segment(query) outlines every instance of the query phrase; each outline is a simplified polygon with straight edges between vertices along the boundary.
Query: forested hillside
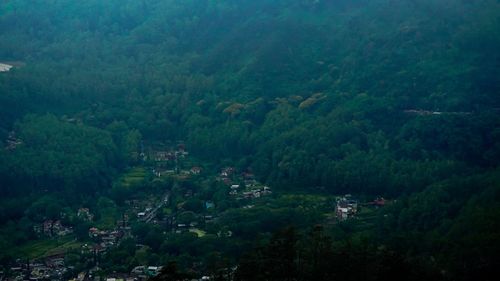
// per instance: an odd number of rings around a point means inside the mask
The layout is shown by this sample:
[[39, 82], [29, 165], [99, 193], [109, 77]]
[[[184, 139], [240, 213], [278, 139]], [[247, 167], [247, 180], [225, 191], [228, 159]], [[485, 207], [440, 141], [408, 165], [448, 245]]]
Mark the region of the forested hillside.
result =
[[[378, 211], [375, 226], [361, 235], [352, 221], [326, 229], [332, 262], [342, 259], [342, 251], [378, 251], [371, 256], [346, 254], [353, 264], [365, 259], [370, 263], [389, 258], [381, 267], [390, 266], [393, 257], [405, 266], [419, 268], [410, 274], [457, 280], [498, 273], [500, 244], [500, 72], [500, 3], [495, 0], [397, 0], [218, 0], [86, 0], [14, 0], [0, 2], [0, 63], [14, 65], [10, 71], [0, 72], [0, 256], [4, 265], [13, 261], [12, 246], [35, 239], [31, 229], [38, 209], [39, 219], [56, 219], [63, 210], [89, 205], [100, 209], [122, 203], [144, 187], [123, 191], [118, 188], [128, 170], [147, 167], [141, 155], [149, 143], [182, 143], [196, 160], [213, 170], [226, 166], [254, 173], [258, 181], [273, 187], [275, 192], [336, 195], [351, 193], [361, 198], [387, 197], [394, 202]], [[295, 277], [272, 274], [249, 278], [247, 268], [264, 266], [255, 256], [265, 257], [281, 234], [252, 239], [248, 233], [237, 242], [246, 246], [219, 250], [236, 264], [243, 261], [235, 276], [241, 280], [291, 280]], [[328, 280], [351, 272], [325, 272], [295, 265], [295, 276], [304, 280]], [[156, 258], [164, 263], [184, 254], [185, 249], [172, 250], [166, 246], [157, 251], [151, 243]], [[302, 231], [308, 232], [302, 212], [302, 208], [288, 219]], [[261, 239], [271, 244], [250, 252], [253, 242]], [[181, 187], [216, 189], [203, 181]], [[148, 187], [160, 188], [151, 175], [145, 178]], [[128, 273], [137, 260], [122, 262]], [[203, 200], [225, 197], [213, 191]], [[344, 240], [355, 237], [361, 245], [352, 246]], [[292, 256], [311, 249], [301, 244]], [[174, 193], [177, 182], [162, 183]], [[386, 273], [375, 276], [373, 280], [383, 279]], [[225, 212], [234, 204], [225, 202]], [[263, 213], [252, 218], [262, 220]]]

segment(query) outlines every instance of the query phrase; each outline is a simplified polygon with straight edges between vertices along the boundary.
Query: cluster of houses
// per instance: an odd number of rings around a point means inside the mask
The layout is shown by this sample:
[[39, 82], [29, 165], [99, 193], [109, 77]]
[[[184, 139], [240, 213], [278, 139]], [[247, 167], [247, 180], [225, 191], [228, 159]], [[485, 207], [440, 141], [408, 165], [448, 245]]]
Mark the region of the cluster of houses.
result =
[[66, 280], [67, 273], [74, 268], [70, 266], [65, 266], [64, 257], [60, 256], [54, 256], [45, 259], [44, 261], [31, 261], [18, 259], [11, 267], [4, 271], [0, 271], [0, 280], [12, 281], [25, 280], [35, 281], [42, 280], [50, 280], [59, 281]]
[[[156, 203], [152, 200], [143, 201], [135, 199], [134, 199], [132, 200], [125, 200], [125, 204], [134, 212], [136, 217], [139, 221], [144, 221], [152, 215], [151, 213], [155, 210], [150, 206], [152, 206]], [[125, 215], [124, 220], [126, 220], [125, 224], [126, 223], [128, 223], [128, 216]]]
[[240, 191], [240, 185], [231, 185], [229, 194], [240, 200], [243, 199], [249, 199], [260, 198], [260, 197], [272, 194], [271, 188], [267, 186], [257, 186], [244, 189], [246, 190]]
[[55, 237], [58, 236], [65, 236], [69, 234], [73, 233], [73, 228], [62, 225], [61, 221], [59, 220], [45, 220], [43, 223], [33, 226], [33, 229], [35, 233], [39, 236]]
[[127, 225], [127, 219], [124, 215], [123, 221], [118, 221], [118, 227], [112, 230], [101, 230], [95, 227], [91, 227], [88, 232], [89, 237], [95, 242], [91, 245], [87, 244], [82, 245], [81, 250], [81, 254], [101, 254], [105, 253], [110, 249], [118, 245], [120, 241], [127, 237], [131, 237], [131, 227]]
[[336, 198], [335, 213], [338, 221], [344, 221], [353, 217], [359, 212], [359, 206], [373, 207], [377, 208], [382, 207], [390, 202], [382, 197], [377, 197], [372, 201], [363, 203], [359, 203], [356, 199], [355, 201], [350, 194], [349, 194]]
[[189, 155], [189, 152], [186, 151], [185, 146], [183, 143], [179, 143], [176, 149], [168, 148], [162, 146], [155, 148], [151, 148], [151, 150], [149, 154], [149, 159], [150, 159], [156, 162], [177, 161], [178, 159], [183, 158]]
[[168, 190], [164, 195], [162, 200], [158, 203], [158, 201], [156, 207], [151, 207], [154, 202], [148, 202], [148, 205], [144, 210], [137, 213], [137, 217], [139, 221], [142, 221], [148, 223], [150, 222], [157, 223], [156, 216], [158, 211], [169, 202], [170, 194]]
[[153, 158], [153, 160], [157, 162], [168, 161], [174, 161], [179, 159], [184, 158], [190, 154], [186, 151], [185, 146], [183, 143], [179, 143], [176, 148], [159, 148], [158, 150], [154, 149], [152, 152]]
[[148, 207], [147, 207], [142, 211], [137, 213], [137, 217], [139, 220], [143, 220], [145, 218], [150, 214], [153, 209], [154, 208]]
[[[107, 277], [102, 280], [109, 281], [143, 281], [158, 275], [161, 271], [163, 267], [161, 266], [138, 266], [133, 268], [130, 274], [114, 274]], [[204, 276], [194, 279], [190, 279], [190, 281], [206, 281], [213, 280], [208, 276]]]
[[107, 276], [100, 276], [96, 275], [94, 269], [87, 272], [82, 272], [75, 278], [69, 281], [143, 281], [147, 280], [151, 277], [155, 276], [159, 274], [163, 266], [137, 266], [129, 273], [113, 273]]
[[180, 168], [182, 161], [190, 154], [186, 150], [184, 144], [181, 143], [177, 145], [175, 150], [171, 148], [159, 147], [155, 149], [151, 148], [151, 150], [149, 159], [154, 162], [154, 166], [151, 170], [156, 177], [160, 177], [168, 175], [181, 175], [183, 176], [198, 175], [202, 172], [202, 168], [198, 166], [194, 166], [189, 169], [184, 169]]
[[98, 246], [96, 246], [99, 252], [105, 252], [108, 248], [116, 246], [121, 239], [126, 236], [130, 234], [130, 228], [123, 228], [111, 230], [100, 230], [95, 227], [90, 228], [88, 233], [90, 238], [91, 238], [96, 242]]
[[[148, 266], [137, 266], [130, 271], [130, 273], [112, 273], [106, 276], [100, 276], [94, 273], [100, 269], [97, 267], [92, 269], [88, 271], [81, 272], [76, 278], [70, 279], [70, 281], [145, 281], [153, 277], [159, 275], [163, 267], [164, 266], [153, 265]], [[199, 278], [189, 280], [193, 281], [207, 281], [212, 279], [208, 276], [204, 276]], [[56, 280], [55, 278], [50, 280]]]
[[120, 227], [116, 229], [112, 230], [100, 230], [95, 227], [91, 227], [88, 232], [89, 237], [93, 240], [93, 243], [86, 243], [82, 245], [79, 252], [83, 255], [89, 256], [94, 258], [94, 263], [98, 262], [97, 261], [97, 257], [102, 255], [112, 248], [118, 245], [122, 239], [131, 235], [131, 227]]
[[222, 168], [220, 174], [221, 178], [228, 178], [232, 176], [235, 172], [235, 168], [231, 167], [224, 167], [226, 168]]
[[[150, 277], [158, 275], [161, 271], [163, 267], [161, 266], [136, 266], [130, 273], [130, 275], [140, 279], [142, 278], [146, 279]], [[106, 281], [114, 281], [109, 279]]]
[[[41, 223], [33, 226], [34, 232], [40, 237], [44, 236], [47, 237], [60, 237], [68, 235], [73, 233], [73, 228], [62, 224], [61, 220], [53, 220], [47, 219]], [[90, 222], [93, 220], [94, 216], [88, 208], [80, 208], [77, 212], [77, 217], [85, 221]]]
[[[246, 199], [253, 199], [272, 194], [271, 188], [267, 186], [263, 185], [256, 180], [254, 175], [250, 172], [244, 172], [238, 175], [235, 173], [235, 169], [231, 167], [226, 167], [221, 170], [219, 180], [221, 181], [230, 187], [229, 195], [234, 196], [237, 200]], [[235, 182], [242, 183], [237, 185]]]
[[218, 217], [213, 215], [197, 215], [189, 222], [181, 222], [177, 221], [175, 216], [172, 216], [167, 219], [172, 229], [176, 233], [180, 233], [191, 232], [197, 234], [198, 237], [204, 236], [205, 232], [200, 228], [199, 224], [209, 224], [217, 221]]
[[151, 170], [156, 177], [160, 177], [168, 175], [174, 175], [179, 174], [183, 176], [198, 175], [201, 173], [201, 168], [196, 166], [195, 166], [188, 170], [179, 170], [177, 166], [175, 168], [171, 169], [167, 169], [159, 167], [152, 168]]
[[91, 211], [87, 208], [79, 208], [77, 212], [77, 217], [85, 221], [89, 222], [93, 221], [94, 215], [89, 212]]
[[351, 195], [347, 194], [347, 195], [340, 197], [337, 198], [336, 202], [336, 206], [335, 210], [337, 219], [340, 221], [344, 221], [355, 216], [358, 211], [358, 201], [354, 200]]

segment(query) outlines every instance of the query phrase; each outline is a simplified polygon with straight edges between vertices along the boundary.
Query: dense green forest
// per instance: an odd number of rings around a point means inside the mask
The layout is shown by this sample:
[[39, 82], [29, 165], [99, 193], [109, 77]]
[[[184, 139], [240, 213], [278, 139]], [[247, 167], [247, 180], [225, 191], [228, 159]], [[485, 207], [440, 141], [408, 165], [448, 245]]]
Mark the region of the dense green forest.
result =
[[[76, 218], [76, 209], [87, 206], [96, 211], [96, 222], [125, 212], [125, 201], [141, 195], [169, 190], [171, 197], [192, 189], [197, 195], [183, 203], [184, 217], [203, 212], [205, 202], [214, 201], [221, 223], [202, 238], [167, 232], [160, 227], [140, 223], [132, 227], [133, 238], [123, 241], [100, 262], [104, 270], [129, 272], [135, 266], [146, 264], [168, 264], [157, 280], [182, 280], [196, 274], [193, 264], [202, 263], [200, 271], [224, 280], [230, 275], [236, 280], [414, 280], [491, 280], [500, 268], [500, 3], [495, 0], [330, 0], [86, 0], [0, 0], [0, 62], [14, 66], [10, 71], [0, 72], [0, 266], [7, 269], [21, 255], [13, 249], [37, 239], [33, 224], [59, 219], [74, 227], [76, 240], [86, 241], [91, 224]], [[207, 173], [228, 166], [253, 172], [258, 181], [273, 187], [273, 199], [245, 212], [229, 199], [224, 185], [208, 180], [160, 180], [147, 173], [140, 185], [128, 184], [124, 178], [133, 171], [149, 171], [140, 151], [150, 143], [182, 143]], [[387, 197], [393, 202], [377, 210], [372, 227], [361, 230], [356, 220], [321, 227], [325, 214], [315, 207], [301, 208], [309, 203], [287, 201], [287, 194], [334, 196], [349, 193], [361, 198]], [[234, 239], [227, 240], [212, 234], [231, 230]], [[147, 245], [147, 251], [135, 250], [136, 243]], [[232, 274], [221, 270], [236, 267]]]

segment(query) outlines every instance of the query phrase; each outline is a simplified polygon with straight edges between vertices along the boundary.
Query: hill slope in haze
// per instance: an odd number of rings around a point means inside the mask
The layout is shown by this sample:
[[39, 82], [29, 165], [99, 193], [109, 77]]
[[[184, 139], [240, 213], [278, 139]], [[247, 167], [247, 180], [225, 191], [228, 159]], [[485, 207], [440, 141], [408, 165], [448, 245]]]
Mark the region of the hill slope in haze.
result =
[[[174, 143], [182, 140], [197, 159], [217, 167], [230, 166], [254, 172], [258, 180], [282, 192], [341, 194], [350, 193], [368, 197], [383, 196], [399, 200], [382, 210], [376, 228], [369, 233], [369, 243], [386, 245], [410, 261], [432, 257], [432, 270], [448, 272], [442, 276], [467, 279], [479, 272], [494, 272], [497, 266], [500, 172], [498, 167], [500, 156], [500, 3], [494, 0], [463, 1], [457, 0], [334, 0], [241, 0], [237, 1], [179, 0], [0, 1], [0, 62], [14, 64], [14, 68], [0, 74], [0, 164], [1, 225], [27, 219], [32, 198], [52, 193], [68, 199], [68, 207], [98, 195], [111, 196], [113, 184], [128, 168], [141, 164], [137, 157], [144, 143]], [[6, 249], [29, 238], [8, 237], [15, 227], [10, 225], [0, 232], [6, 239], [0, 246]]]

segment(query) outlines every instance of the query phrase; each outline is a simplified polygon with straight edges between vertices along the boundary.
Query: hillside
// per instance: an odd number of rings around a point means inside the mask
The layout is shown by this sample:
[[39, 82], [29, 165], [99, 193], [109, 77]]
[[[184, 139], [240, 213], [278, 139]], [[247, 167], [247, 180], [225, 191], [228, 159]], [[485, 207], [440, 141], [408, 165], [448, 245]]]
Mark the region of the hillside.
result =
[[[382, 196], [394, 203], [366, 214], [366, 219], [326, 226], [325, 236], [331, 237], [335, 253], [346, 251], [351, 239], [355, 245], [349, 251], [366, 251], [368, 248], [376, 252], [372, 257], [350, 253], [348, 259], [354, 264], [365, 258], [374, 264], [379, 259], [402, 259], [401, 266], [416, 268], [415, 277], [426, 272], [431, 276], [451, 281], [498, 273], [499, 219], [500, 214], [500, 5], [497, 0], [13, 0], [0, 2], [0, 64], [13, 66], [0, 74], [0, 264], [6, 267], [18, 258], [12, 248], [37, 239], [32, 227], [50, 219], [73, 227], [78, 241], [85, 241], [89, 227], [110, 227], [132, 208], [131, 201], [161, 204], [160, 219], [173, 217], [222, 216], [220, 228], [192, 229], [205, 242], [189, 242], [190, 247], [182, 248], [183, 238], [160, 228], [139, 224], [132, 227], [133, 240], [120, 244], [116, 251], [129, 251], [133, 242], [147, 245], [149, 258], [139, 257], [134, 249], [135, 260], [106, 259], [112, 261], [104, 270], [130, 272], [134, 266], [179, 260], [181, 271], [208, 272], [211, 254], [227, 259], [226, 268], [241, 263], [242, 270], [235, 275], [242, 280], [250, 280], [245, 266], [261, 266], [255, 256], [272, 259], [267, 248], [295, 230], [279, 230], [293, 223], [301, 238], [287, 237], [294, 243], [312, 243], [306, 234], [314, 224], [323, 222], [336, 195], [352, 194], [365, 203]], [[258, 188], [272, 186], [273, 195], [263, 201], [241, 203], [227, 195], [233, 185], [250, 180], [245, 175], [251, 175]], [[97, 217], [92, 223], [75, 219], [77, 209], [93, 207]], [[213, 237], [229, 231], [235, 235], [233, 243], [215, 250], [220, 241]], [[219, 173], [229, 167], [242, 174], [222, 185]], [[296, 275], [306, 281], [314, 270], [296, 268]], [[321, 196], [311, 201], [287, 198], [290, 194]], [[290, 280], [289, 277], [266, 275], [252, 278], [263, 280]], [[197, 243], [213, 250], [200, 254], [191, 243]], [[291, 256], [311, 250], [301, 244]], [[317, 280], [332, 278], [339, 272], [330, 272]], [[141, 241], [141, 235], [150, 233], [149, 242]], [[175, 240], [174, 245], [151, 241]], [[334, 253], [328, 256], [333, 260], [342, 259]], [[248, 220], [248, 225], [241, 225], [241, 218]], [[157, 198], [168, 198], [163, 204]]]

